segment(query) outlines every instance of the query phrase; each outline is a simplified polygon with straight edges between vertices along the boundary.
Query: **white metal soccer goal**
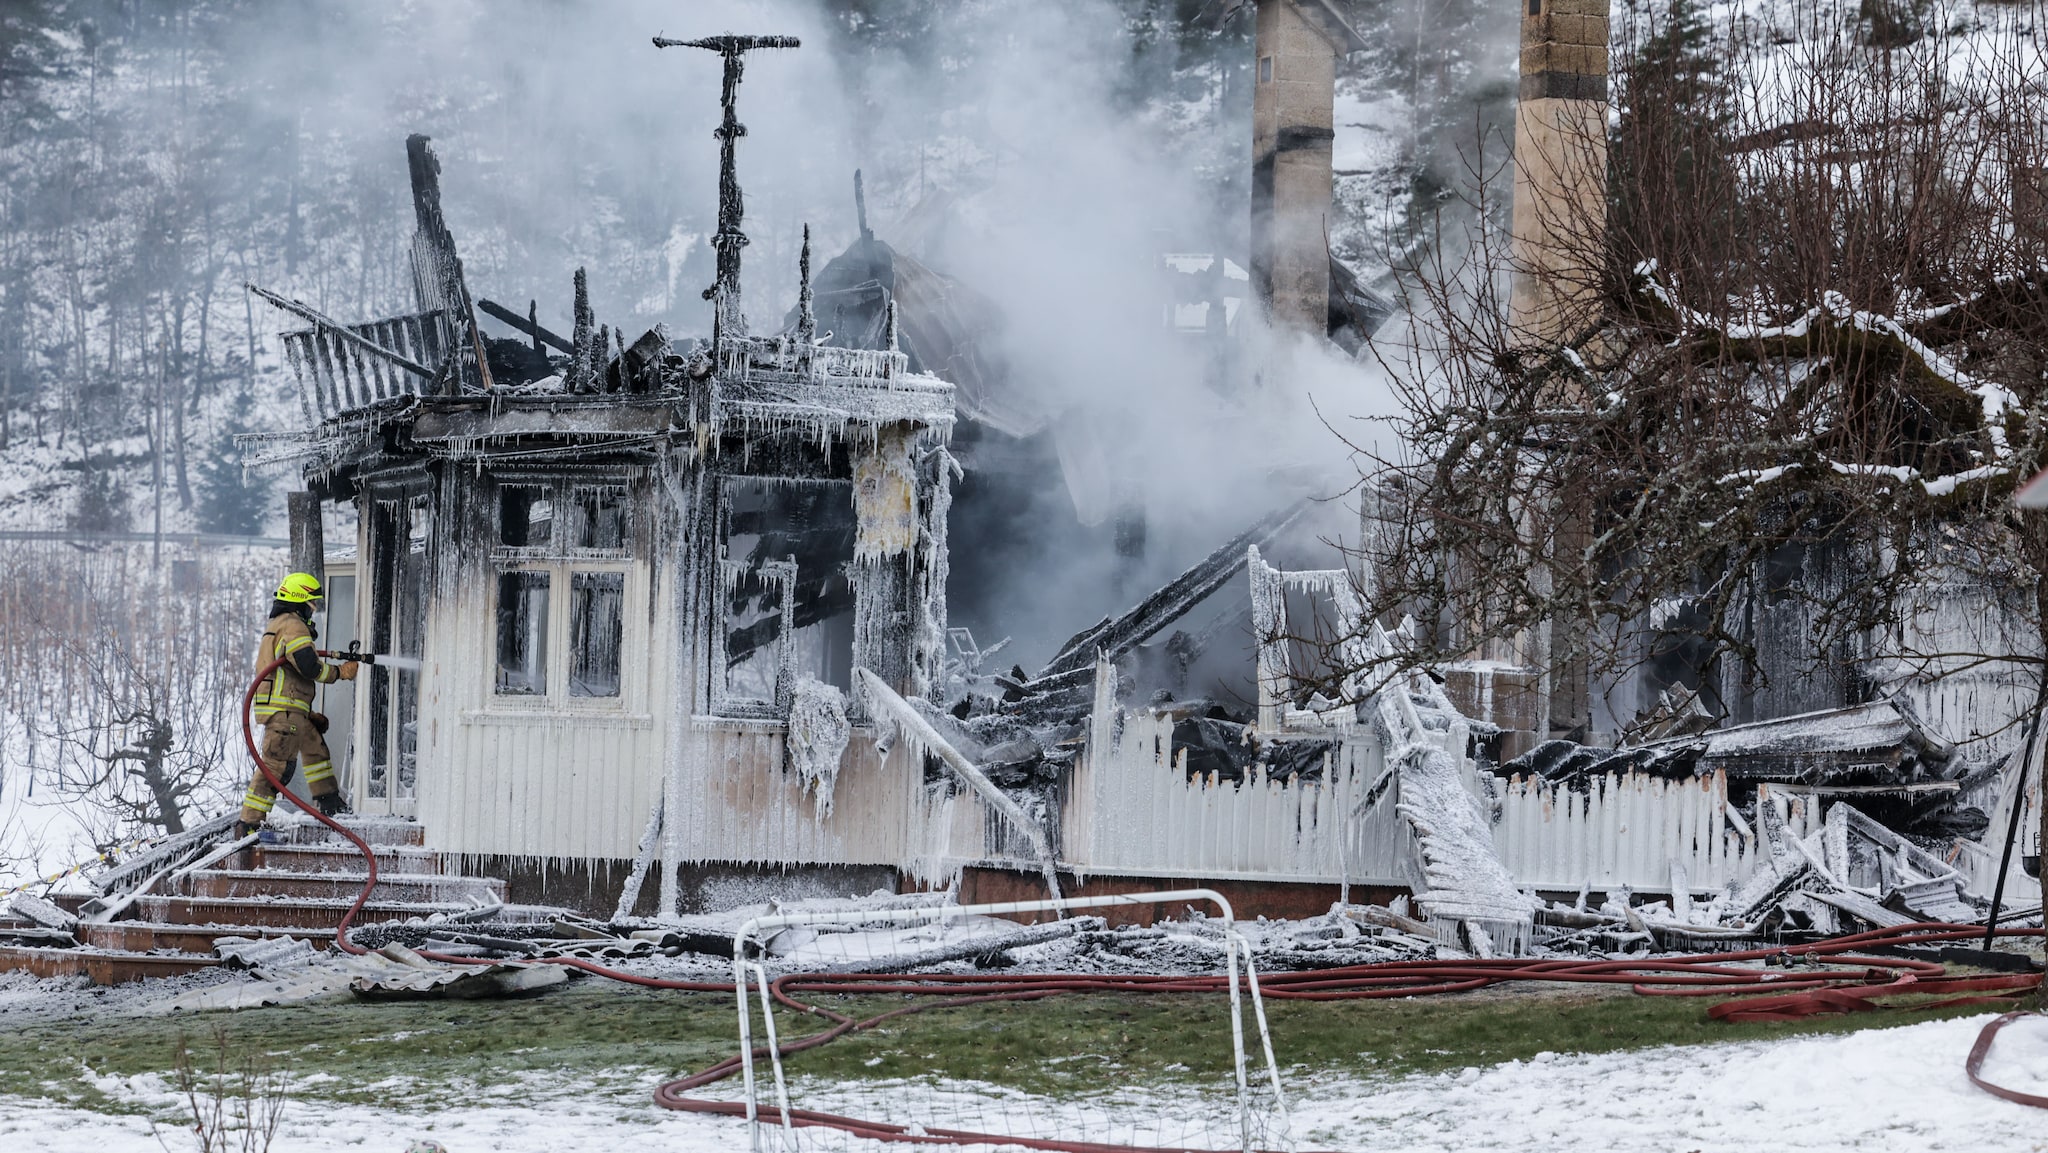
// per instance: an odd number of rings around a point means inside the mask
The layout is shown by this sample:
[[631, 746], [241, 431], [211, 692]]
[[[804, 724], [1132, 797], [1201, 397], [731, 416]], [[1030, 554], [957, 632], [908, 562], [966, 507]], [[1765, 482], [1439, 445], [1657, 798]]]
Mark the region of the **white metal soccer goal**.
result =
[[[1222, 1151], [1293, 1150], [1288, 1115], [1253, 958], [1227, 899], [1211, 889], [1193, 888], [1106, 896], [983, 904], [777, 912], [747, 920], [734, 935], [734, 978], [746, 1117], [753, 1153], [877, 1147], [869, 1141], [1018, 1147], [1074, 1153], [1114, 1153], [1133, 1150]], [[916, 953], [913, 937], [972, 919], [1043, 913], [1059, 915], [1144, 905], [1212, 908], [1215, 916], [1194, 926], [1201, 940], [1220, 946], [1225, 980], [1220, 989], [1211, 975], [1204, 988], [1227, 992], [1233, 1083], [1220, 1085], [1180, 1079], [1164, 1085], [1119, 1084], [1114, 1067], [1101, 1069], [1085, 1091], [1046, 1096], [948, 1076], [943, 1067], [915, 1077], [832, 1079], [789, 1076], [781, 1050], [788, 1032], [777, 1025], [774, 981], [868, 968], [883, 952]], [[757, 1018], [769, 1064], [768, 1077], [760, 1077], [754, 1052]], [[1048, 1064], [1087, 1059], [1103, 1065], [1102, 1056], [1047, 1052], [1038, 1059]], [[1264, 1074], [1255, 1074], [1247, 1057], [1247, 1031], [1255, 1034]], [[790, 941], [819, 941], [833, 949], [788, 949]], [[1030, 1013], [1032, 1001], [1021, 995], [1009, 1004]], [[770, 957], [771, 942], [781, 945], [782, 957]]]

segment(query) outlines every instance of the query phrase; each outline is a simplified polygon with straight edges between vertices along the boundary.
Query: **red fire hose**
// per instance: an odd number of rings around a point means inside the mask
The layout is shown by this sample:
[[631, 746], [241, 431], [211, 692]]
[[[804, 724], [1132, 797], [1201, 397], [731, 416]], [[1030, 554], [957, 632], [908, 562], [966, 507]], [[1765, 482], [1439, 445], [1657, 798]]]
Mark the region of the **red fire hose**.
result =
[[[1877, 1010], [1881, 1000], [1905, 995], [1932, 998], [1904, 1008], [1929, 1009], [1988, 1004], [2010, 1005], [2014, 997], [2041, 984], [2040, 974], [1949, 976], [1941, 962], [1858, 952], [1862, 950], [1980, 938], [1982, 926], [1924, 922], [1794, 945], [1713, 954], [1637, 959], [1511, 959], [1392, 962], [1262, 975], [1260, 992], [1269, 999], [1314, 1001], [1375, 999], [1461, 992], [1519, 980], [1629, 986], [1638, 994], [1654, 996], [1742, 996], [1709, 1007], [1709, 1018], [1727, 1021], [1790, 1020], [1812, 1015]], [[781, 1056], [803, 1052], [901, 1017], [933, 1009], [1006, 1001], [1028, 1001], [1072, 993], [1227, 993], [1229, 979], [1220, 975], [1009, 974], [926, 973], [922, 974], [789, 974], [771, 981], [770, 993], [780, 1004], [833, 1022], [825, 1031], [779, 1044]], [[875, 1140], [937, 1145], [1004, 1144], [1071, 1153], [1206, 1153], [902, 1126], [792, 1108], [790, 1125], [828, 1127]], [[281, 657], [260, 670], [242, 701], [245, 742], [259, 773], [303, 811], [350, 842], [368, 863], [365, 885], [337, 925], [336, 946], [353, 955], [368, 952], [350, 939], [349, 927], [378, 884], [378, 861], [369, 844], [353, 830], [289, 793], [261, 756], [250, 719], [255, 691], [284, 662]], [[713, 1115], [742, 1116], [745, 1104], [687, 1096], [691, 1091], [738, 1073], [742, 1059], [735, 1055], [698, 1073], [660, 1085], [653, 1098], [663, 1108]], [[611, 969], [578, 957], [531, 958], [642, 987], [735, 994], [733, 983], [654, 978]], [[919, 997], [924, 999], [862, 1020], [797, 998], [797, 994]], [[2048, 1100], [1990, 1085], [1977, 1077], [1996, 1030], [2021, 1014], [2009, 1013], [1986, 1026], [1966, 1065], [1972, 1082], [2007, 1099], [2048, 1108]], [[488, 965], [490, 960], [424, 951], [419, 956], [447, 964]], [[2000, 937], [2039, 937], [2042, 929], [1999, 928]], [[362, 659], [360, 654], [318, 650], [325, 659]]]

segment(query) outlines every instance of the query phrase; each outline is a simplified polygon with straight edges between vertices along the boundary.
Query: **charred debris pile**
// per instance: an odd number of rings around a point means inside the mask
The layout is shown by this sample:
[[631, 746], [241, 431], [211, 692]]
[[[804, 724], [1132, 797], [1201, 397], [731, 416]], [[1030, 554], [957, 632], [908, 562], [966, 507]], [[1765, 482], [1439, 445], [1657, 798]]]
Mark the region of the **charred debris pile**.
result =
[[[1570, 905], [1539, 909], [1536, 920], [1552, 937], [1584, 935], [1615, 948], [1635, 939], [1680, 949], [1719, 939], [1847, 932], [1919, 922], [1981, 923], [1992, 910], [1962, 866], [1965, 843], [2000, 848], [2011, 806], [2026, 804], [2015, 790], [2017, 754], [1977, 764], [1927, 726], [1903, 697], [1717, 729], [1696, 698], [1681, 688], [1637, 720], [1611, 750], [1555, 739], [1492, 768], [1499, 780], [1538, 779], [1559, 788], [1561, 795], [1584, 794], [1603, 780], [1632, 775], [1671, 779], [1724, 776], [1731, 818], [1756, 839], [1757, 864], [1746, 878], [1706, 902], [1690, 899], [1683, 876], [1672, 878], [1672, 899], [1636, 908], [1623, 898], [1589, 909], [1585, 894]], [[2000, 922], [2039, 921], [2038, 904], [2008, 896]], [[2024, 872], [2038, 876], [2038, 858], [2024, 857]]]

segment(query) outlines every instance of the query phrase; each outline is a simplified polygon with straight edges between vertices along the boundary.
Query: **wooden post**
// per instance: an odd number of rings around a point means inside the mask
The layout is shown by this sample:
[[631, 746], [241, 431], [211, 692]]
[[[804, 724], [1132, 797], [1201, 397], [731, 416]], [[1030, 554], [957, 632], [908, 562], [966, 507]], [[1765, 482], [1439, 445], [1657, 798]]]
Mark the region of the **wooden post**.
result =
[[546, 354], [546, 348], [540, 335], [541, 329], [538, 323], [537, 314], [537, 300], [530, 298], [528, 319], [530, 327], [529, 331], [532, 335], [532, 347], [536, 356], [545, 360]]
[[318, 495], [311, 492], [290, 492], [286, 498], [289, 530], [289, 556], [291, 571], [308, 573], [324, 584], [324, 543], [321, 515], [321, 503]]

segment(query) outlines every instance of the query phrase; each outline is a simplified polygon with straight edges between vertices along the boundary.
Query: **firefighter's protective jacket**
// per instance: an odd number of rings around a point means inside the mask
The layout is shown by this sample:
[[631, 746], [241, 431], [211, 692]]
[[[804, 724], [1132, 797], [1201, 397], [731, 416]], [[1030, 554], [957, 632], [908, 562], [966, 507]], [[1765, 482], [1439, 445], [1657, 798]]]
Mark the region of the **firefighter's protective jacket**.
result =
[[307, 621], [296, 613], [280, 613], [269, 621], [257, 654], [256, 663], [259, 671], [277, 657], [287, 658], [259, 687], [254, 700], [254, 718], [260, 722], [284, 710], [311, 713], [316, 683], [333, 683], [339, 676], [338, 667], [321, 662], [315, 654], [313, 635]]

